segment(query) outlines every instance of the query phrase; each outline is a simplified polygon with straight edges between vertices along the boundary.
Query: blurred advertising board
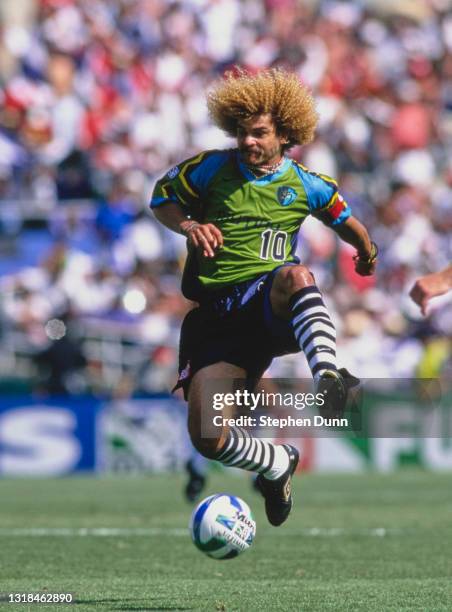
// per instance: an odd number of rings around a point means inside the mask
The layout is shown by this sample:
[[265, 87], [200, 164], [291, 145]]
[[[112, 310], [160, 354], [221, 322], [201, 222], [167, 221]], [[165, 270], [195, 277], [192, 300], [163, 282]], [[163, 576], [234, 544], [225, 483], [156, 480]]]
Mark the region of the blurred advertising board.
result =
[[37, 399], [26, 396], [0, 396], [0, 477], [29, 476], [61, 476], [77, 472], [98, 471], [161, 471], [179, 469], [186, 459], [187, 452], [186, 421], [186, 409], [181, 403], [168, 396], [161, 396], [115, 401], [107, 401], [88, 396]]
[[[95, 471], [101, 473], [150, 473], [181, 470], [192, 451], [186, 429], [187, 412], [185, 404], [168, 395], [160, 395], [112, 400], [104, 400], [92, 397], [75, 397], [36, 399], [24, 396], [0, 396], [0, 477], [29, 476], [61, 476], [79, 472]], [[358, 472], [366, 470], [391, 471], [407, 465], [436, 470], [452, 470], [452, 395], [444, 392], [439, 399], [435, 392], [427, 395], [417, 391], [417, 399], [409, 392], [379, 389], [366, 392], [362, 410], [348, 427], [317, 427], [287, 430], [277, 429], [261, 431], [255, 435], [296, 444], [301, 450], [300, 470], [320, 472]]]
[[0, 398], [0, 476], [57, 476], [79, 471], [92, 471], [96, 467], [97, 425], [97, 417], [102, 404], [93, 397], [35, 398], [28, 396], [4, 396]]

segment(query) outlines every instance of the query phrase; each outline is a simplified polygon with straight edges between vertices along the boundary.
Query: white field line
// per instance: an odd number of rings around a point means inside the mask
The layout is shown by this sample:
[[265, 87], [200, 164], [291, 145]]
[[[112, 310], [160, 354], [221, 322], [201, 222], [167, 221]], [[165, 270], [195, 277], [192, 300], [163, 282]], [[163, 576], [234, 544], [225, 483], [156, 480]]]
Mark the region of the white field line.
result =
[[[171, 537], [188, 537], [188, 528], [160, 528], [156, 527], [144, 528], [114, 528], [106, 527], [84, 528], [16, 528], [0, 528], [0, 537], [156, 537], [160, 536]], [[313, 527], [296, 530], [268, 531], [265, 535], [273, 535], [291, 537], [301, 536], [306, 537], [335, 537], [350, 536], [379, 537], [407, 535], [411, 531], [400, 529], [392, 529], [383, 527], [364, 529], [328, 528]]]

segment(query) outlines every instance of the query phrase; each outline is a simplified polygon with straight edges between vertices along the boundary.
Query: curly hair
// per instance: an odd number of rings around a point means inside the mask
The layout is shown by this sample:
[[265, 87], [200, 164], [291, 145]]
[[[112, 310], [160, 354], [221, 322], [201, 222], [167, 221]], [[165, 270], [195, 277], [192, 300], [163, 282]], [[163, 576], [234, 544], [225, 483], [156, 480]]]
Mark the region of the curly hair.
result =
[[318, 121], [318, 115], [316, 111], [314, 99], [310, 92], [300, 81], [297, 75], [278, 68], [264, 70], [256, 74], [251, 74], [239, 68], [234, 72], [228, 71], [223, 78], [215, 83], [212, 89], [207, 95], [207, 105], [209, 113], [214, 123], [229, 135], [235, 137], [239, 122], [260, 114], [271, 114], [278, 133], [283, 134], [288, 138], [288, 148], [296, 144], [306, 144], [312, 141]]

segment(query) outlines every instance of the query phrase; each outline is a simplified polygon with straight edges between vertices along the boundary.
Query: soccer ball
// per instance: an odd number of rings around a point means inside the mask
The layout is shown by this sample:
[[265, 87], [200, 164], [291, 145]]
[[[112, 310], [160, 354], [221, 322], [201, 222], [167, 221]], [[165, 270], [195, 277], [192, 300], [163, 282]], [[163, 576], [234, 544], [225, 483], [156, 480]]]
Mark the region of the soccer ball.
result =
[[242, 499], [225, 493], [221, 493], [209, 497], [203, 500], [194, 511], [191, 518], [190, 527], [191, 536], [196, 547], [210, 557], [217, 559], [229, 559], [237, 556], [249, 548], [253, 541], [256, 531], [256, 525], [249, 507]]

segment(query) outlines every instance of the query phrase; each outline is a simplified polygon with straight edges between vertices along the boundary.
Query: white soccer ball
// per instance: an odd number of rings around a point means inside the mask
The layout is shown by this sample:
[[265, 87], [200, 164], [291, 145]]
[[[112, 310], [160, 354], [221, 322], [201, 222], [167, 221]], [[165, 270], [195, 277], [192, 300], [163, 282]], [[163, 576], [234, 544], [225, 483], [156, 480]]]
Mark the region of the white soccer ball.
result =
[[249, 507], [242, 499], [225, 493], [221, 493], [206, 498], [197, 506], [192, 515], [190, 523], [190, 530], [193, 541], [197, 548], [210, 557], [217, 559], [229, 559], [237, 556], [251, 546], [256, 533], [256, 525]]

